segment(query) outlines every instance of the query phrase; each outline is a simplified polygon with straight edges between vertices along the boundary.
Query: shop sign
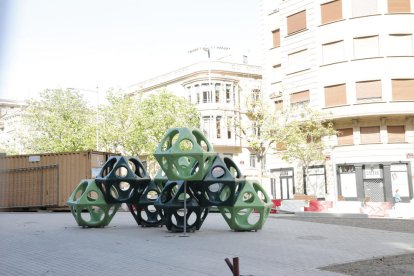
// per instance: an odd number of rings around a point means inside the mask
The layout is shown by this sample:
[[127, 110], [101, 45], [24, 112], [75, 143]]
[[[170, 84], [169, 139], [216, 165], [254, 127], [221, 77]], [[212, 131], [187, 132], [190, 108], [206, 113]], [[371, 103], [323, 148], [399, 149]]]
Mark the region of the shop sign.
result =
[[377, 168], [373, 169], [365, 169], [365, 179], [376, 179], [381, 178], [381, 169]]

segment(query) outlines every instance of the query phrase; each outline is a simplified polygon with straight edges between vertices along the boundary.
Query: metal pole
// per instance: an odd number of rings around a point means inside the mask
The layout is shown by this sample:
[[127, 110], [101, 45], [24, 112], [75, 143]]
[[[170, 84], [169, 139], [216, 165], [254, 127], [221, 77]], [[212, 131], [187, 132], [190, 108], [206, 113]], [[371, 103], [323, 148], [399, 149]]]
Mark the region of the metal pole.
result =
[[187, 233], [187, 229], [186, 225], [187, 221], [187, 208], [186, 201], [187, 189], [186, 185], [187, 181], [184, 181], [184, 218], [183, 216], [184, 221], [183, 223], [184, 231], [182, 235], [179, 236], [182, 237], [188, 237]]

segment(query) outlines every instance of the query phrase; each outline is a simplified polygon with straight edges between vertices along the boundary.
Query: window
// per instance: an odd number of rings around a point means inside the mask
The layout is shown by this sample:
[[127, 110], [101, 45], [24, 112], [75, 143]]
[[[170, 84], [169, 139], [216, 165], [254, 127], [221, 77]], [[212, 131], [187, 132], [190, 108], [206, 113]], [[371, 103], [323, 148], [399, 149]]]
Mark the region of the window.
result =
[[414, 99], [414, 79], [393, 79], [392, 82], [392, 94], [393, 100], [398, 101], [398, 100], [405, 101], [403, 100], [413, 101]]
[[412, 56], [413, 54], [413, 46], [412, 35], [410, 34], [390, 34], [389, 36], [388, 51], [388, 55], [391, 56]]
[[231, 84], [226, 84], [226, 102], [229, 103], [231, 102]]
[[305, 70], [309, 68], [308, 50], [304, 48], [304, 50], [299, 51], [288, 55], [288, 69], [289, 74]]
[[337, 1], [333, 1], [325, 3], [321, 5], [321, 24], [325, 24], [331, 22], [337, 21], [342, 19], [342, 1], [340, 0], [335, 0]]
[[399, 193], [401, 197], [408, 197], [410, 196], [409, 179], [408, 168], [407, 164], [401, 163], [397, 164], [393, 164], [390, 166], [391, 180], [391, 184], [393, 193], [398, 189], [399, 189]]
[[299, 92], [292, 94], [291, 93], [290, 102], [292, 107], [300, 107], [305, 105], [309, 103], [309, 91], [307, 90], [305, 91]]
[[197, 83], [197, 85], [195, 85], [195, 91], [198, 105], [200, 102], [200, 87]]
[[338, 141], [338, 145], [352, 145], [353, 143], [353, 128], [347, 128], [343, 129], [338, 129], [337, 139]]
[[227, 139], [231, 139], [232, 137], [232, 133], [231, 129], [233, 124], [233, 117], [227, 117]]
[[411, 10], [410, 5], [410, 0], [388, 0], [388, 12], [391, 13], [402, 13], [407, 12], [408, 14]]
[[221, 89], [220, 90], [220, 86], [221, 88], [220, 83], [216, 83], [215, 86], [215, 102], [218, 103], [220, 102], [220, 91]]
[[206, 137], [211, 138], [210, 136], [212, 132], [212, 126], [211, 121], [212, 123], [212, 118], [209, 116], [203, 116], [202, 119], [202, 127], [201, 127], [203, 131], [206, 136]]
[[254, 154], [250, 154], [249, 163], [249, 164], [251, 168], [255, 168], [256, 166], [256, 155]]
[[282, 111], [283, 109], [283, 100], [277, 100], [276, 99], [275, 104], [276, 111]]
[[211, 93], [209, 85], [210, 84], [204, 83], [202, 85], [202, 91], [203, 103], [210, 103], [211, 101]]
[[339, 85], [329, 86], [325, 87], [325, 106], [328, 107], [343, 105], [347, 104], [346, 88], [346, 84], [341, 84]]
[[216, 119], [216, 136], [219, 140], [221, 137], [221, 116], [217, 116]]
[[281, 64], [276, 64], [278, 65], [273, 65], [273, 79], [276, 83], [276, 81], [281, 79]]
[[372, 102], [372, 100], [381, 100], [382, 98], [382, 90], [381, 83], [380, 79], [375, 81], [368, 81], [356, 82], [356, 95], [357, 101], [358, 103], [365, 102]]
[[330, 64], [343, 61], [345, 60], [344, 41], [337, 41], [335, 42], [327, 43], [322, 45], [322, 60], [323, 64]]
[[306, 10], [299, 12], [294, 14], [287, 17], [287, 23], [288, 35], [304, 30], [306, 30]]
[[[325, 168], [322, 164], [321, 166], [310, 166], [307, 173], [309, 177], [306, 177], [306, 171], [304, 168], [303, 177], [304, 175], [305, 189], [305, 194], [310, 195], [314, 195], [318, 198], [324, 198], [327, 190], [326, 181]], [[309, 183], [307, 182], [309, 179]]]
[[354, 58], [357, 59], [367, 58], [374, 57], [378, 57], [379, 55], [379, 37], [377, 36], [370, 36], [368, 37], [364, 37], [354, 38]]
[[401, 143], [405, 142], [405, 127], [402, 125], [398, 126], [387, 126], [388, 139], [388, 143]]
[[273, 46], [274, 48], [279, 47], [280, 47], [280, 29], [279, 29], [272, 31], [273, 41]]
[[371, 15], [378, 14], [378, 7], [377, 0], [362, 0], [364, 1], [358, 0], [352, 0], [352, 13], [353, 17], [357, 17]]
[[378, 126], [374, 126], [370, 127], [362, 127], [360, 128], [361, 142], [363, 144], [380, 143], [380, 127]]

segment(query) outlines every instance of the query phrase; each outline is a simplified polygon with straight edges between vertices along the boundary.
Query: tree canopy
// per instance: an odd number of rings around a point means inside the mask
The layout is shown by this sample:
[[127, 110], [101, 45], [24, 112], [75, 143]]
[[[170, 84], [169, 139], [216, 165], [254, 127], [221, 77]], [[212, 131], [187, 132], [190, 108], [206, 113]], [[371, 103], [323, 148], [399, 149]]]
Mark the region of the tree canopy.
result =
[[94, 148], [95, 135], [95, 127], [92, 121], [93, 111], [78, 92], [70, 90], [55, 89], [51, 90], [47, 89], [40, 93], [40, 97], [29, 101], [27, 109], [25, 111], [25, 117], [24, 121], [27, 131], [22, 139], [25, 144], [26, 151], [38, 153], [41, 152], [60, 152], [89, 150]]

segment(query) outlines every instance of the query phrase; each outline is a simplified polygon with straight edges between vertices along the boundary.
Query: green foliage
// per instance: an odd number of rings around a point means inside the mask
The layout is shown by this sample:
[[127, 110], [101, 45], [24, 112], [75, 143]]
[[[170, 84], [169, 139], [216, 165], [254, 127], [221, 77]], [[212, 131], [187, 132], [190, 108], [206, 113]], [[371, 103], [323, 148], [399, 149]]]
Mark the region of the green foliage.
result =
[[99, 107], [99, 122], [98, 126], [99, 132], [99, 142], [100, 150], [108, 152], [120, 153], [126, 155], [137, 155], [135, 142], [136, 129], [134, 123], [135, 118], [137, 115], [137, 110], [139, 101], [123, 94], [118, 90], [116, 94], [113, 90], [109, 90], [106, 96], [107, 102]]
[[152, 154], [160, 141], [164, 136], [169, 128], [178, 127], [185, 127], [194, 128], [199, 127], [200, 119], [199, 113], [195, 106], [193, 105], [185, 99], [174, 95], [166, 91], [159, 91], [161, 92], [149, 96], [141, 101], [134, 120], [134, 125], [137, 132], [135, 137], [137, 142], [136, 146], [140, 153]]
[[327, 147], [324, 141], [324, 137], [337, 134], [333, 127], [333, 123], [324, 119], [324, 114], [307, 107], [303, 109], [300, 117], [294, 120], [289, 121], [284, 129], [285, 134], [283, 143], [286, 145], [286, 149], [282, 154], [282, 158], [287, 161], [299, 161], [303, 166], [307, 167], [313, 164], [322, 162], [325, 158], [324, 151]]
[[28, 130], [24, 138], [26, 151], [35, 153], [48, 152], [69, 152], [74, 151], [89, 150], [94, 148], [95, 135], [95, 127], [93, 123], [93, 110], [87, 106], [87, 104], [79, 93], [71, 90], [54, 89], [52, 90], [46, 90], [40, 93], [40, 97], [29, 101], [24, 122]]

